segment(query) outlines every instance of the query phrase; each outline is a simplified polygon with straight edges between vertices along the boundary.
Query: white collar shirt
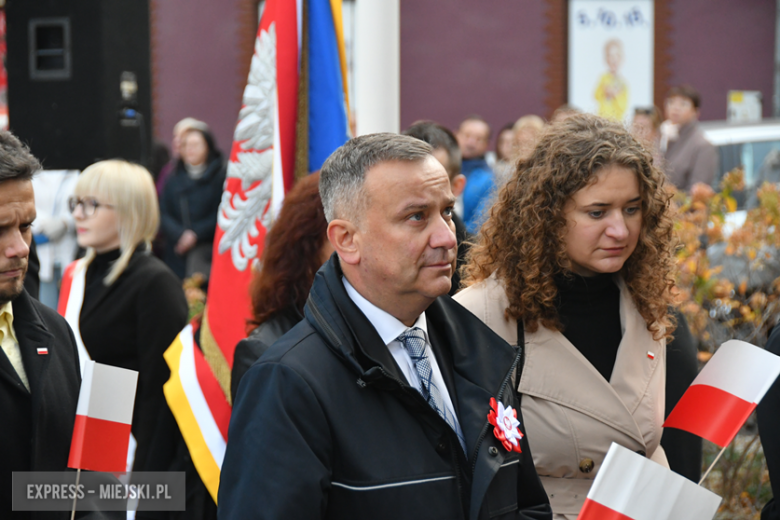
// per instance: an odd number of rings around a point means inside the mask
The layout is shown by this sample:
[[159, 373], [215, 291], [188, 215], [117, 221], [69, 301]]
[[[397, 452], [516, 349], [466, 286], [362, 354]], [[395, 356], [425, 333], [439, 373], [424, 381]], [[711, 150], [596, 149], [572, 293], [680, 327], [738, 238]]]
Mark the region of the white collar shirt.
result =
[[425, 351], [430, 363], [432, 372], [431, 381], [437, 388], [442, 389], [441, 394], [445, 406], [454, 418], [458, 421], [449, 391], [444, 380], [435, 355], [432, 350], [427, 328], [427, 321], [424, 311], [418, 318], [412, 327], [408, 327], [393, 316], [371, 303], [359, 293], [349, 282], [346, 277], [342, 277], [343, 284], [349, 297], [363, 313], [376, 330], [402, 372], [410, 386], [421, 392], [421, 384], [419, 376], [410, 355], [397, 337], [410, 328], [417, 327], [424, 331], [426, 343]]

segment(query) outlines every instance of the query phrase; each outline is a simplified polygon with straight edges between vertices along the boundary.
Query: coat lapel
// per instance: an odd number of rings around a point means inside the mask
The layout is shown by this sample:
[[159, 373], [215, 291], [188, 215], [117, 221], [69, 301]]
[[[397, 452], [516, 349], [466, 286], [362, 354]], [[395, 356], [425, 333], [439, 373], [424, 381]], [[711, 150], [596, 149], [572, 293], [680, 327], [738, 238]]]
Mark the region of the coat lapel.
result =
[[[644, 353], [637, 355], [640, 351], [653, 349], [655, 344], [644, 327], [644, 322], [634, 307], [626, 287], [621, 280], [621, 323], [623, 327], [623, 337], [619, 347], [611, 381], [607, 382], [589, 361], [566, 338], [562, 333], [541, 327], [534, 333], [525, 333], [528, 346], [524, 369], [519, 388], [521, 393], [536, 396], [575, 409], [620, 431], [644, 446], [646, 442], [633, 416], [647, 388], [650, 378], [661, 358], [661, 350], [657, 349], [655, 361], [648, 359]], [[558, 377], [549, 377], [549, 367], [554, 367]], [[567, 385], [560, 385], [560, 377], [566, 378]]]
[[[54, 338], [47, 330], [37, 312], [30, 302], [28, 293], [25, 293], [14, 301], [14, 312], [19, 314], [19, 319], [14, 321], [14, 328], [18, 340], [24, 366], [33, 396], [33, 417], [36, 417], [37, 408], [40, 404], [40, 400], [35, 397], [40, 394], [35, 390], [40, 387], [44, 381], [44, 375], [53, 355], [52, 351]], [[45, 349], [46, 354], [39, 354], [38, 348]]]
[[619, 283], [621, 290], [621, 300], [620, 309], [623, 328], [623, 337], [617, 355], [610, 384], [630, 413], [634, 414], [647, 390], [654, 373], [665, 359], [665, 342], [653, 340], [651, 333], [647, 329], [646, 323], [637, 310], [622, 279]]
[[[518, 352], [464, 308], [446, 296], [441, 296], [425, 311], [429, 324], [429, 332], [436, 331], [431, 337], [436, 348], [447, 352], [445, 356], [436, 355], [441, 361], [442, 373], [450, 390], [467, 447], [468, 464], [473, 467], [471, 493], [471, 505], [470, 518], [476, 518], [490, 484], [509, 453], [501, 448], [496, 456], [482, 456], [493, 439], [492, 431], [488, 428], [486, 433], [491, 398], [502, 399], [507, 405], [514, 404], [514, 393], [511, 383], [504, 384]], [[451, 381], [447, 379], [449, 375], [443, 365], [448, 363], [452, 366]], [[441, 304], [444, 299], [449, 300], [446, 306]], [[524, 433], [525, 427], [521, 424], [520, 428]], [[503, 385], [503, 394], [499, 395]]]
[[28, 395], [30, 394], [25, 387], [21, 379], [5, 353], [1, 348], [0, 350], [0, 379], [5, 380], [13, 388]]
[[[32, 417], [36, 419], [39, 406], [41, 404], [39, 388], [44, 384], [46, 370], [53, 355], [53, 337], [47, 330], [40, 316], [29, 301], [30, 297], [26, 292], [14, 301], [14, 312], [18, 317], [13, 324], [18, 340], [23, 361], [33, 397], [33, 404]], [[47, 354], [39, 354], [38, 348], [46, 350]]]

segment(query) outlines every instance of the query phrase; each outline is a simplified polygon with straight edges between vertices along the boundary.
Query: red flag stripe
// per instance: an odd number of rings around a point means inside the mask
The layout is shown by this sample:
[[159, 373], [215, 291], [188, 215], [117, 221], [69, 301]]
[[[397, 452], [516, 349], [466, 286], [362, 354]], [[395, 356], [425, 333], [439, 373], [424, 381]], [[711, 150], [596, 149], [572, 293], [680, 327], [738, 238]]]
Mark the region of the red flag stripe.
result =
[[618, 512], [590, 499], [587, 498], [576, 520], [635, 520], [630, 517]]
[[694, 385], [689, 388], [668, 417], [663, 426], [684, 430], [704, 438], [722, 447], [728, 445], [755, 408], [757, 404], [748, 402], [725, 391], [708, 385]]
[[67, 308], [67, 305], [73, 280], [73, 276], [77, 262], [75, 261], [68, 265], [64, 273], [63, 274], [57, 310], [61, 316], [65, 316]]
[[76, 415], [70, 453], [69, 456], [68, 467], [103, 472], [122, 472], [126, 470], [128, 446], [131, 432], [131, 425], [89, 417], [82, 415]]
[[198, 381], [207, 404], [223, 438], [227, 441], [229, 421], [230, 421], [231, 408], [227, 401], [223, 392], [213, 372], [210, 368], [200, 348], [194, 347], [194, 354], [195, 368]]

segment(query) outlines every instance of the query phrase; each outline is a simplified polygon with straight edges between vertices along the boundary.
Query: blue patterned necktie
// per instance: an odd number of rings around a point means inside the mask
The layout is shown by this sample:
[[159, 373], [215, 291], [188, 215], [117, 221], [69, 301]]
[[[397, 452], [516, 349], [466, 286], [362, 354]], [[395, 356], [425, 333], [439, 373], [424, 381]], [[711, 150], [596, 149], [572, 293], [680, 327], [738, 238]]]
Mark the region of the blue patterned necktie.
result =
[[421, 393], [428, 403], [449, 425], [456, 434], [463, 450], [466, 452], [465, 440], [458, 423], [454, 416], [445, 406], [440, 391], [432, 380], [432, 368], [426, 350], [425, 334], [418, 326], [407, 330], [397, 338], [408, 352], [413, 362], [421, 383]]

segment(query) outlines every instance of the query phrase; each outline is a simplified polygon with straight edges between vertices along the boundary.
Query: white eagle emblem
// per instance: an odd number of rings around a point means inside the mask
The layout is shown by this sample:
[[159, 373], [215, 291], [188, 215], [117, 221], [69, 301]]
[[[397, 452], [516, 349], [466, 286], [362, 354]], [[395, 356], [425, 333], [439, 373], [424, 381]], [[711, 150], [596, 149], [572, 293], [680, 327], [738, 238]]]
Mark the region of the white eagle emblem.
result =
[[247, 85], [243, 95], [243, 104], [234, 134], [234, 141], [242, 142], [236, 160], [228, 163], [227, 178], [241, 178], [241, 192], [231, 193], [227, 190], [223, 193], [218, 216], [218, 225], [224, 233], [219, 242], [218, 251], [221, 255], [230, 249], [233, 264], [238, 271], [244, 271], [252, 260], [256, 259], [259, 246], [250, 244], [250, 239], [260, 235], [256, 223], [258, 219], [267, 230], [271, 224], [271, 212], [267, 210], [272, 194], [274, 123], [276, 108], [276, 39], [275, 22], [266, 30], [262, 30], [256, 41]]

